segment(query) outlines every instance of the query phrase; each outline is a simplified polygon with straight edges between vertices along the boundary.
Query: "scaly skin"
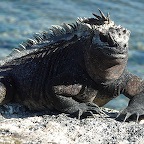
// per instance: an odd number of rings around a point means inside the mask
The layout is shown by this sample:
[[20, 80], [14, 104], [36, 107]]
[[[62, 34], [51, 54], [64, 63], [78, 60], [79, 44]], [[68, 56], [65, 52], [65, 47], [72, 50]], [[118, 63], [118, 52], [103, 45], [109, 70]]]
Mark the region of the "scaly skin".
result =
[[[44, 33], [41, 35], [37, 35], [34, 40], [30, 39], [26, 44], [20, 45], [21, 48], [16, 49], [17, 53], [25, 51], [24, 56], [17, 56], [9, 60], [4, 60], [4, 61], [0, 68], [0, 104], [2, 105], [11, 102], [17, 102], [24, 105], [30, 109], [38, 110], [51, 109], [56, 109], [56, 110], [74, 115], [80, 119], [82, 115], [86, 116], [87, 112], [93, 112], [102, 113], [99, 107], [104, 105], [112, 99], [122, 94], [128, 97], [130, 100], [128, 107], [119, 114], [118, 118], [124, 120], [128, 119], [131, 115], [137, 115], [136, 119], [138, 120], [140, 116], [144, 115], [144, 81], [136, 76], [128, 72], [126, 68], [128, 57], [128, 43], [130, 32], [126, 29], [120, 26], [115, 25], [110, 19], [108, 14], [107, 18], [100, 10], [101, 16], [94, 14], [95, 18], [81, 18], [74, 24], [70, 25], [64, 24], [59, 27], [55, 27], [51, 30], [52, 34]], [[25, 52], [31, 48], [31, 52]]]

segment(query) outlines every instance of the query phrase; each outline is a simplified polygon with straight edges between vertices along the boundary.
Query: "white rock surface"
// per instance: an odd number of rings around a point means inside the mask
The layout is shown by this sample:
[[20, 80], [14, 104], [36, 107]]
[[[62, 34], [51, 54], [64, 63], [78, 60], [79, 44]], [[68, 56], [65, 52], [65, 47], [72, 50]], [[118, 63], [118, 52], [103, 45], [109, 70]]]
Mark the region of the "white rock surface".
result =
[[[69, 117], [65, 114], [48, 114], [48, 112], [45, 113], [27, 112], [20, 106], [8, 105], [1, 108], [0, 125], [0, 144], [57, 144], [144, 144], [144, 124], [142, 124], [142, 120], [140, 123], [130, 122], [118, 122], [113, 118], [109, 118], [103, 117], [103, 118], [96, 114], [94, 119], [93, 117], [77, 120], [79, 119]], [[110, 116], [115, 116], [117, 111], [109, 111], [108, 109], [104, 109], [112, 115]]]

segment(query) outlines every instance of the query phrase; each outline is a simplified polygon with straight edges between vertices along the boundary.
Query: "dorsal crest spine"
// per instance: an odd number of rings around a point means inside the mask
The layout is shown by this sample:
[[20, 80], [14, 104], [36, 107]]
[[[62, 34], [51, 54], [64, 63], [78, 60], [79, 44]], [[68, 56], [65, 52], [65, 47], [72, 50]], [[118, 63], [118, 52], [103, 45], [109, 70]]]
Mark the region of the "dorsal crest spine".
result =
[[71, 24], [64, 23], [60, 25], [51, 25], [53, 26], [46, 31], [41, 32], [43, 33], [35, 33], [33, 36], [33, 38], [31, 38], [24, 42], [20, 44], [18, 48], [14, 48], [17, 49], [18, 49], [18, 51], [26, 50], [31, 49], [38, 47], [38, 48], [43, 47], [43, 43], [44, 45], [48, 45], [52, 43], [57, 42], [61, 40], [69, 40], [73, 35], [77, 35], [78, 37], [83, 36], [83, 35], [86, 31], [88, 33], [90, 32], [98, 26], [101, 25], [105, 24], [106, 22], [109, 23], [110, 21], [110, 17], [109, 12], [106, 17], [103, 12], [99, 9], [100, 14], [101, 16], [98, 15], [93, 13], [93, 16], [94, 14], [95, 18], [88, 18], [84, 17], [84, 18], [79, 17], [76, 21], [75, 23], [71, 23]]

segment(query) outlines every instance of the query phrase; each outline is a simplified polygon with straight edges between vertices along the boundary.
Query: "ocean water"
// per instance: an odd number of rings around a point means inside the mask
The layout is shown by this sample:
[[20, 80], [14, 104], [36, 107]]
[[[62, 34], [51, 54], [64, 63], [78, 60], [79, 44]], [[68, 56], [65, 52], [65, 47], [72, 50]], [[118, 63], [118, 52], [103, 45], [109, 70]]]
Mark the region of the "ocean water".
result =
[[[91, 17], [93, 13], [98, 13], [98, 7], [105, 13], [109, 12], [112, 20], [114, 20], [116, 24], [120, 24], [131, 31], [131, 35], [129, 45], [129, 56], [128, 69], [132, 72], [138, 75], [144, 79], [144, 14], [144, 1], [140, 0], [135, 1], [133, 0], [118, 0], [120, 1], [114, 0], [1, 0], [0, 3], [0, 58], [1, 58], [9, 54], [12, 49], [18, 46], [18, 44], [24, 41], [28, 38], [32, 37], [34, 33], [43, 31], [51, 27], [51, 25], [61, 24], [63, 22], [70, 23], [75, 21], [77, 17]], [[128, 99], [123, 96], [121, 96], [110, 102], [107, 106], [112, 108], [121, 109], [126, 107]]]

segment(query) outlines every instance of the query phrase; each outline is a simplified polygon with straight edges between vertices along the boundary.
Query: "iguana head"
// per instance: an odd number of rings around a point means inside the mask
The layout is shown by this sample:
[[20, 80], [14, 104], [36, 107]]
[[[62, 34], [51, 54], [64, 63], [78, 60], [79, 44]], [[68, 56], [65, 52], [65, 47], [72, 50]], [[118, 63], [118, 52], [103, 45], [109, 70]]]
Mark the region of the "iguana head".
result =
[[113, 22], [115, 21], [110, 20], [110, 16], [108, 13], [106, 17], [100, 9], [101, 16], [99, 16], [95, 14], [92, 14], [97, 18], [89, 18], [82, 21], [85, 23], [90, 24], [93, 29], [94, 35], [92, 40], [92, 44], [94, 45], [93, 49], [97, 49], [103, 53], [106, 57], [113, 58], [120, 58], [125, 59], [123, 58], [127, 57], [128, 47], [128, 42], [130, 34], [130, 31], [126, 29], [119, 25], [117, 25]]
[[92, 77], [96, 77], [93, 79], [100, 79], [103, 81], [111, 80], [115, 80], [119, 78], [122, 74], [125, 68], [127, 63], [128, 53], [128, 42], [130, 34], [130, 31], [126, 29], [119, 25], [116, 25], [110, 18], [109, 13], [106, 17], [99, 9], [101, 16], [94, 14], [95, 18], [92, 18], [84, 19], [83, 22], [84, 23], [91, 25], [93, 35], [91, 45], [90, 47], [86, 49], [86, 57], [85, 55], [86, 63], [89, 72]]

